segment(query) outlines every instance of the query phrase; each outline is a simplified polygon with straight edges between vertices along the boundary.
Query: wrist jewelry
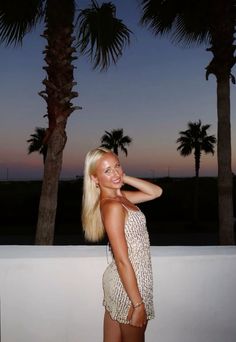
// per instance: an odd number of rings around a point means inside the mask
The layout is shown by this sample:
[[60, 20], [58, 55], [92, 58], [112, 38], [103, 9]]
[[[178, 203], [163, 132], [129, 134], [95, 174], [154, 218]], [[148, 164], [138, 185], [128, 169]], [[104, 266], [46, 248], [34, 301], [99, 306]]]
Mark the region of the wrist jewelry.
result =
[[142, 301], [133, 305], [134, 310], [135, 309], [142, 305], [143, 303], [143, 299]]

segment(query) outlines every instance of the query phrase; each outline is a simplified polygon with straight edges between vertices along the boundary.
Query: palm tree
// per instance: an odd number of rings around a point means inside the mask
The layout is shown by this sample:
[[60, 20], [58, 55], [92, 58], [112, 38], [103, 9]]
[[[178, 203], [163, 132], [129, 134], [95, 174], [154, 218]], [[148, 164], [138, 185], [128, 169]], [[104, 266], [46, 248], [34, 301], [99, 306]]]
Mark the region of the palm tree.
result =
[[31, 138], [26, 141], [29, 143], [28, 148], [28, 153], [30, 154], [34, 152], [38, 152], [43, 155], [43, 162], [45, 163], [47, 152], [47, 145], [46, 145], [43, 143], [46, 132], [46, 129], [41, 127], [36, 127], [35, 129], [35, 133], [31, 134], [30, 136]]
[[180, 144], [177, 148], [181, 155], [185, 157], [190, 155], [193, 151], [195, 160], [195, 176], [199, 178], [200, 162], [201, 154], [202, 152], [214, 154], [214, 146], [216, 142], [216, 139], [214, 135], [207, 135], [207, 131], [210, 127], [210, 125], [202, 125], [201, 120], [197, 122], [188, 122], [188, 130], [179, 132], [180, 136], [176, 142]]
[[178, 43], [184, 42], [188, 45], [195, 44], [211, 45], [207, 50], [213, 54], [213, 58], [206, 68], [206, 79], [211, 74], [215, 75], [217, 82], [217, 105], [218, 127], [217, 133], [218, 185], [219, 221], [220, 244], [234, 244], [233, 205], [233, 189], [231, 159], [231, 142], [230, 119], [230, 80], [235, 84], [235, 78], [230, 72], [236, 61], [235, 54], [234, 38], [236, 19], [236, 0], [210, 0], [186, 1], [182, 0], [178, 1], [168, 0], [141, 0], [142, 12], [141, 23], [147, 26], [152, 30], [155, 35], [168, 35], [173, 42]]
[[[76, 84], [73, 74], [74, 69], [73, 62], [76, 58], [76, 46], [80, 53], [89, 55], [95, 69], [106, 70], [111, 63], [116, 63], [125, 45], [129, 40], [130, 31], [120, 20], [116, 18], [115, 7], [111, 2], [105, 3], [100, 6], [93, 0], [90, 7], [79, 12], [79, 15], [75, 19], [76, 7], [76, 0], [14, 0], [0, 2], [0, 41], [9, 44], [22, 43], [23, 38], [26, 34], [34, 29], [37, 24], [44, 20], [45, 29], [43, 35], [47, 43], [44, 51], [46, 64], [45, 68], [46, 76], [42, 83], [46, 87], [40, 94], [46, 102], [47, 106], [48, 128], [44, 140], [48, 147], [47, 155], [45, 163], [36, 234], [36, 244], [53, 244], [54, 230], [57, 203], [58, 185], [62, 164], [63, 152], [66, 142], [66, 126], [68, 118], [74, 110], [79, 108], [73, 106], [71, 100], [79, 95], [73, 88]], [[75, 40], [74, 34], [78, 34]]]
[[216, 139], [214, 135], [207, 135], [207, 131], [210, 127], [210, 125], [202, 125], [201, 120], [197, 122], [189, 122], [187, 131], [179, 131], [180, 136], [176, 142], [180, 144], [177, 148], [181, 155], [185, 157], [189, 155], [193, 152], [195, 160], [195, 180], [194, 203], [194, 221], [197, 222], [198, 218], [198, 206], [199, 186], [198, 177], [199, 179], [200, 161], [202, 152], [214, 154], [214, 146], [216, 142]]
[[128, 153], [126, 146], [127, 147], [132, 142], [132, 138], [126, 135], [125, 137], [123, 134], [123, 129], [114, 129], [110, 131], [112, 132], [105, 131], [105, 134], [102, 136], [101, 141], [101, 146], [110, 149], [117, 155], [118, 155], [118, 150], [120, 149], [127, 157]]

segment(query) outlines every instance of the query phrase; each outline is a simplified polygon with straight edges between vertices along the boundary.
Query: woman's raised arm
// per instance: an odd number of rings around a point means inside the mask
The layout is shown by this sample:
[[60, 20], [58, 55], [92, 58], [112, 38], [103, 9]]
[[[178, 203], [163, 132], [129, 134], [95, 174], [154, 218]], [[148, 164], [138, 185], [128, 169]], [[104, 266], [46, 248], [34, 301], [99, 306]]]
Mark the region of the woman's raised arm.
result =
[[127, 184], [137, 189], [136, 191], [122, 191], [123, 193], [130, 202], [135, 203], [139, 203], [155, 199], [155, 198], [160, 197], [163, 191], [161, 187], [148, 181], [138, 178], [125, 175], [124, 174], [123, 179], [124, 184]]

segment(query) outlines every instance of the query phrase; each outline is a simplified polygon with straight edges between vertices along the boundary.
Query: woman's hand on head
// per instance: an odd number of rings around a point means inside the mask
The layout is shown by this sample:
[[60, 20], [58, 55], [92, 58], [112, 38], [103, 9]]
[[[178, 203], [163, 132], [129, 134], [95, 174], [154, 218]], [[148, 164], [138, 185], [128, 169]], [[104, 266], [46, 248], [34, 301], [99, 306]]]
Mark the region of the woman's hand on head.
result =
[[126, 182], [126, 175], [124, 171], [122, 177], [123, 184], [127, 183]]

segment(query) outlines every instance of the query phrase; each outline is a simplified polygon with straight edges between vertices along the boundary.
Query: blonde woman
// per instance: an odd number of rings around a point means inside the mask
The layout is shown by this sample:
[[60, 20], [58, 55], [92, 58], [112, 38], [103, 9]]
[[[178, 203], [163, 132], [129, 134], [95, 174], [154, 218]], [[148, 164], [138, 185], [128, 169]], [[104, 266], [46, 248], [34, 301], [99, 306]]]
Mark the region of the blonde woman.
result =
[[[104, 322], [104, 342], [144, 342], [144, 335], [148, 320], [154, 318], [153, 299], [153, 285], [149, 239], [144, 215], [136, 205], [136, 204], [157, 198], [162, 194], [162, 190], [159, 186], [137, 178], [125, 175], [120, 164], [118, 157], [109, 150], [104, 148], [98, 148], [88, 152], [85, 161], [82, 221], [86, 239], [96, 242], [107, 235], [113, 256], [113, 260], [108, 266], [103, 275], [104, 305], [105, 309]], [[137, 190], [131, 191], [121, 191], [123, 184], [128, 184]]]

